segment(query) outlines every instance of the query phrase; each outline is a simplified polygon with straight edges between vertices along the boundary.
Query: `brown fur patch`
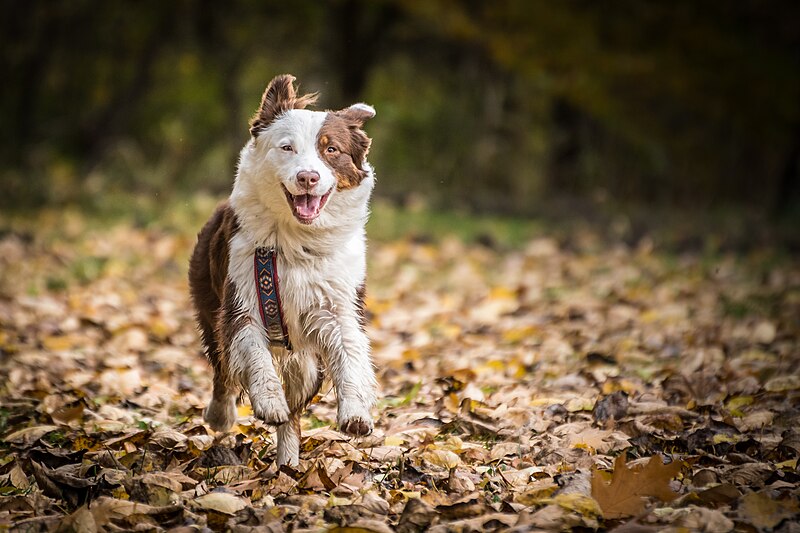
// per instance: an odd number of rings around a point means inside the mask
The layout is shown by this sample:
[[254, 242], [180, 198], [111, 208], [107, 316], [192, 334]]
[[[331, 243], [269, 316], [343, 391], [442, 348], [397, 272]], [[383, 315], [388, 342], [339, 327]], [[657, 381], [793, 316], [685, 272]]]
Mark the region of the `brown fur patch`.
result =
[[359, 324], [361, 327], [362, 331], [365, 330], [367, 322], [367, 313], [365, 301], [366, 295], [366, 289], [365, 284], [361, 284], [357, 289], [356, 294], [356, 309], [358, 314]]
[[295, 77], [289, 74], [283, 74], [277, 76], [270, 81], [264, 93], [258, 110], [251, 120], [250, 125], [250, 134], [255, 137], [274, 120], [283, 113], [292, 109], [302, 109], [316, 102], [318, 95], [314, 93], [298, 96], [293, 84]]
[[235, 213], [227, 201], [220, 204], [198, 235], [198, 240], [191, 257], [189, 271], [189, 285], [203, 344], [206, 350], [206, 355], [214, 368], [215, 386], [231, 390], [235, 385], [229, 373], [226, 358], [226, 351], [231, 339], [242, 325], [246, 317], [235, 309], [235, 299], [234, 288], [227, 277], [228, 271], [229, 241], [239, 228]]
[[[351, 111], [353, 107], [344, 110], [335, 112], [329, 112], [320, 130], [317, 141], [317, 149], [323, 161], [333, 170], [337, 180], [337, 187], [340, 191], [358, 186], [367, 175], [363, 167], [364, 160], [369, 150], [371, 140], [361, 128], [365, 119], [364, 116]], [[330, 147], [333, 151], [329, 152]]]

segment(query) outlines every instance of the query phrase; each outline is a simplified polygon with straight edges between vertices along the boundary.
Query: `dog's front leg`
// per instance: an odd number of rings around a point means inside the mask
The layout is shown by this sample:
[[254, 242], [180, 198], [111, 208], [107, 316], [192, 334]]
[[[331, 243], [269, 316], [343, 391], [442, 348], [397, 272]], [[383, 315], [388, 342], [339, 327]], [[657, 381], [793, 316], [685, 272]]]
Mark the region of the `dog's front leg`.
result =
[[365, 435], [371, 433], [373, 425], [370, 409], [375, 404], [377, 384], [371, 359], [369, 340], [360, 325], [355, 310], [348, 309], [338, 312], [322, 310], [309, 317], [318, 336], [336, 392], [338, 403], [338, 413], [337, 420], [340, 431], [353, 435]]
[[270, 350], [263, 330], [252, 324], [245, 324], [233, 338], [230, 349], [232, 365], [248, 393], [255, 416], [267, 423], [278, 425], [286, 423], [289, 419], [290, 412], [284, 393], [283, 388], [275, 368]]

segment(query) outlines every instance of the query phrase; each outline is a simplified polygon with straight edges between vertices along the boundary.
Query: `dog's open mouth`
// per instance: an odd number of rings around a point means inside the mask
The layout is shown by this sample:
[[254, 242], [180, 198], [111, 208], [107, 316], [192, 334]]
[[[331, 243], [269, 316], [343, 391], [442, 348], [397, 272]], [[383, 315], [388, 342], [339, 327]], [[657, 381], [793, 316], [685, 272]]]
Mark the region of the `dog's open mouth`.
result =
[[298, 221], [304, 224], [309, 224], [318, 217], [322, 209], [327, 201], [331, 191], [319, 196], [310, 194], [292, 195], [285, 186], [283, 188], [293, 214]]

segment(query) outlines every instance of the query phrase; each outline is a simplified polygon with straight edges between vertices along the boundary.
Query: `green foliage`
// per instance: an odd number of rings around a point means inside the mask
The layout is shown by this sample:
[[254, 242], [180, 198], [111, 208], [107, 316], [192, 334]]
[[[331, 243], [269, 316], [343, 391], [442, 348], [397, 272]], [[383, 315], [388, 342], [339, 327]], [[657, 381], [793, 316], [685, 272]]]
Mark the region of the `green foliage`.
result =
[[800, 203], [800, 71], [795, 4], [773, 0], [763, 3], [632, 2], [550, 2], [519, 0], [477, 3], [460, 0], [441, 2], [338, 0], [285, 3], [238, 0], [214, 6], [197, 0], [129, 5], [80, 1], [56, 4], [12, 3], [0, 38], [6, 75], [0, 108], [5, 120], [0, 147], [4, 208], [90, 201], [114, 192], [168, 195], [201, 189], [217, 194], [229, 189], [238, 151], [247, 138], [247, 123], [269, 78], [280, 72], [293, 72], [308, 90], [320, 90], [323, 106], [334, 108], [362, 99], [375, 105], [379, 115], [368, 127], [375, 140], [371, 157], [381, 179], [380, 194], [404, 202], [411, 191], [433, 206], [529, 215], [559, 195], [594, 198], [600, 193], [620, 200], [704, 206], [726, 201], [788, 211]]

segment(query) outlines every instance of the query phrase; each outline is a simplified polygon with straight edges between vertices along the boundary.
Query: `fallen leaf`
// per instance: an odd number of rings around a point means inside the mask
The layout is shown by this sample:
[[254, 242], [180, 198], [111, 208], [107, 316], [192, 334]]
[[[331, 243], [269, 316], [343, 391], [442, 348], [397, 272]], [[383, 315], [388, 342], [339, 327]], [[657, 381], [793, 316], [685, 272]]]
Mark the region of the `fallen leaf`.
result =
[[800, 389], [800, 376], [794, 375], [785, 375], [781, 376], [778, 376], [771, 379], [764, 385], [765, 390], [772, 392], [782, 392]]
[[739, 505], [739, 513], [742, 518], [760, 530], [772, 529], [786, 519], [797, 515], [800, 511], [800, 507], [797, 501], [790, 500], [788, 501], [778, 500], [762, 492], [750, 492], [741, 498]]
[[426, 451], [421, 454], [421, 458], [436, 466], [450, 470], [456, 468], [460, 463], [460, 457], [452, 451], [440, 449], [432, 449]]
[[225, 492], [212, 492], [196, 498], [193, 501], [194, 505], [203, 510], [210, 510], [226, 514], [232, 515], [248, 506], [248, 502], [244, 498]]
[[72, 532], [79, 533], [93, 533], [99, 530], [94, 516], [87, 506], [83, 506], [64, 518], [59, 525], [57, 532], [60, 533]]
[[418, 498], [414, 498], [408, 500], [399, 519], [396, 529], [397, 533], [419, 533], [428, 529], [429, 526], [437, 514], [433, 507]]
[[565, 509], [577, 512], [582, 515], [592, 517], [601, 516], [603, 513], [597, 500], [590, 496], [578, 493], [570, 493], [568, 494], [559, 494], [552, 498], [551, 502]]
[[616, 458], [610, 483], [605, 482], [596, 467], [593, 471], [591, 481], [592, 495], [599, 504], [605, 518], [610, 519], [622, 518], [639, 514], [644, 508], [646, 504], [645, 496], [656, 497], [665, 502], [671, 501], [678, 496], [670, 487], [669, 482], [681, 471], [681, 463], [677, 461], [664, 465], [660, 456], [653, 456], [644, 467], [627, 468], [626, 456], [624, 452]]
[[42, 425], [21, 429], [10, 434], [3, 438], [3, 441], [8, 443], [30, 447], [46, 435], [60, 429], [58, 426], [50, 425]]

